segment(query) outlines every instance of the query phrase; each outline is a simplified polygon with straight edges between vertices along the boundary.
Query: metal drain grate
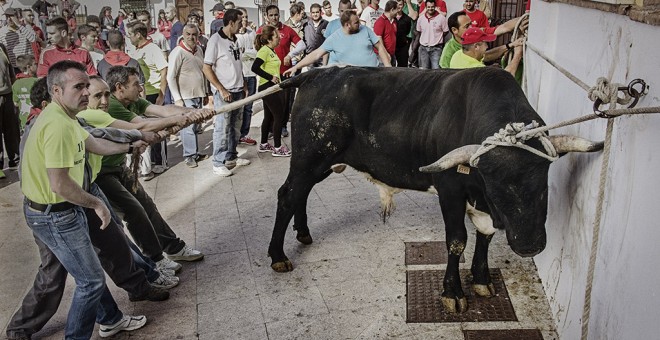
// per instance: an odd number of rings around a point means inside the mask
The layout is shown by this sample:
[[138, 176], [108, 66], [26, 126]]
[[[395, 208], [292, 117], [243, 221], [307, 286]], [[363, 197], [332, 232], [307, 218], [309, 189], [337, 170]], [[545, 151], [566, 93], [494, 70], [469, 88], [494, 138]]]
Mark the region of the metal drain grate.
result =
[[[442, 241], [433, 241], [429, 242], [405, 242], [405, 265], [430, 265], [447, 264], [448, 258], [446, 242]], [[462, 254], [459, 262], [464, 263], [465, 260]]]
[[463, 330], [465, 340], [544, 340], [540, 330], [536, 329], [509, 329], [505, 330]]
[[470, 288], [471, 282], [467, 277], [471, 275], [469, 270], [460, 270], [461, 279], [468, 303], [468, 311], [464, 313], [446, 313], [441, 301], [442, 283], [445, 271], [437, 270], [423, 270], [417, 271], [411, 270], [407, 271], [407, 322], [412, 323], [476, 322], [491, 321], [518, 321], [511, 303], [499, 269], [491, 269], [491, 275], [496, 292], [496, 296], [489, 298], [476, 296]]

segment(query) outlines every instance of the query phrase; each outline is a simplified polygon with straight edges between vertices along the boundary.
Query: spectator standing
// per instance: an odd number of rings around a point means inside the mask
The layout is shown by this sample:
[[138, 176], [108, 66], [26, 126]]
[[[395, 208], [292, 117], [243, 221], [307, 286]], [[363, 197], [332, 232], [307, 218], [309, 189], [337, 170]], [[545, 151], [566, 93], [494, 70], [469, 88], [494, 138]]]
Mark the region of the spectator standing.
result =
[[88, 75], [93, 75], [97, 74], [93, 61], [88, 51], [80, 48], [73, 44], [71, 41], [66, 20], [60, 16], [47, 21], [47, 32], [49, 41], [51, 45], [43, 50], [38, 65], [37, 76], [41, 78], [46, 76], [50, 67], [57, 62], [63, 60], [70, 60], [78, 62], [85, 65]]
[[161, 9], [158, 14], [158, 18], [157, 23], [158, 30], [169, 42], [169, 40], [171, 36], [172, 24], [168, 19], [165, 10]]
[[[382, 43], [372, 30], [365, 26], [360, 24], [358, 16], [353, 11], [346, 11], [341, 15], [342, 30], [332, 34], [320, 47], [307, 56], [299, 63], [284, 73], [285, 77], [291, 75], [299, 69], [312, 63], [325, 54], [330, 53], [330, 59], [339, 64], [344, 64], [358, 66], [378, 66], [378, 58], [379, 56], [382, 63], [387, 67], [391, 67], [390, 58]], [[374, 50], [378, 50], [378, 57], [374, 54]]]
[[[483, 28], [491, 28], [488, 21], [488, 17], [480, 10], [476, 6], [477, 0], [465, 0], [463, 5], [464, 11], [471, 19], [472, 27]], [[494, 33], [490, 31], [486, 33]]]
[[209, 37], [218, 32], [224, 25], [224, 20], [223, 20], [225, 12], [225, 6], [221, 3], [216, 3], [212, 9], [210, 10], [213, 14], [214, 20], [211, 22], [210, 27]]
[[[291, 27], [301, 40], [302, 40], [304, 36], [303, 27], [303, 21], [304, 9], [298, 4], [293, 4], [290, 8], [290, 17], [286, 20], [284, 24], [289, 27]], [[292, 58], [291, 62], [293, 65], [302, 59], [303, 53], [302, 53]], [[295, 43], [291, 42], [291, 47], [295, 47]]]
[[18, 108], [20, 128], [22, 131], [24, 127], [32, 106], [30, 99], [31, 90], [34, 84], [37, 80], [36, 73], [37, 67], [36, 60], [32, 54], [17, 56], [17, 64], [21, 72], [16, 75], [16, 80], [13, 84], [12, 88], [13, 98], [13, 104]]
[[[102, 27], [101, 25], [101, 21], [99, 17], [95, 15], [88, 15], [86, 19], [86, 24], [93, 27], [97, 32], [101, 32]], [[104, 40], [98, 38], [95, 48], [99, 50], [105, 51], [109, 50]], [[80, 46], [80, 41], [79, 40], [75, 43]]]
[[[196, 26], [197, 26], [201, 33], [203, 31], [203, 27], [200, 26], [201, 19], [198, 15], [191, 12], [188, 16], [186, 24], [192, 24]], [[198, 41], [199, 46], [201, 47], [203, 52], [205, 52], [208, 44], [208, 38], [204, 35], [200, 33], [200, 35]]]
[[14, 68], [10, 62], [7, 54], [7, 50], [4, 45], [0, 42], [0, 178], [4, 178], [4, 157], [3, 140], [6, 150], [10, 168], [18, 166], [19, 157], [19, 145], [20, 137], [19, 124], [12, 98], [12, 85], [15, 80], [15, 75]]
[[410, 33], [413, 27], [413, 21], [410, 16], [403, 12], [403, 9], [406, 4], [403, 0], [397, 0], [397, 12], [395, 16], [397, 30], [396, 33], [396, 46], [395, 51], [396, 67], [408, 67], [409, 59], [409, 51], [412, 38]]
[[[303, 36], [306, 47], [305, 52], [307, 55], [322, 45], [325, 40], [323, 35], [328, 25], [328, 21], [322, 18], [321, 13], [322, 9], [318, 3], [315, 3], [310, 6], [310, 20], [306, 22], [303, 28]], [[309, 67], [318, 67], [324, 64], [323, 57], [311, 65]]]
[[100, 61], [98, 65], [98, 73], [105, 81], [109, 69], [114, 66], [125, 66], [130, 67], [136, 70], [141, 84], [145, 84], [145, 78], [139, 63], [124, 52], [125, 50], [125, 40], [123, 35], [117, 31], [113, 31], [108, 33], [108, 42], [110, 49], [104, 56], [103, 60]]
[[[175, 105], [191, 108], [199, 109], [203, 107], [208, 100], [206, 89], [207, 89], [206, 82], [202, 69], [204, 64], [204, 55], [197, 43], [197, 38], [199, 35], [199, 29], [194, 25], [188, 25], [184, 28], [182, 38], [178, 45], [172, 50], [169, 59], [169, 65], [167, 69], [167, 77], [169, 86]], [[183, 153], [184, 161], [187, 166], [193, 168], [198, 166], [197, 162], [209, 157], [198, 153], [198, 141], [196, 132], [197, 128], [196, 124], [192, 124], [183, 128], [180, 132], [180, 136], [183, 146]]]
[[[144, 91], [148, 102], [158, 105], [163, 105], [167, 86], [167, 68], [168, 64], [162, 50], [151, 40], [147, 38], [147, 28], [141, 19], [128, 25], [128, 38], [134, 48], [129, 50], [129, 55], [140, 63], [141, 68], [146, 80], [144, 84]], [[166, 141], [153, 145], [145, 156], [141, 168], [141, 172], [143, 176], [153, 178], [152, 171], [156, 174], [162, 173], [168, 168], [167, 163], [167, 150]], [[142, 14], [137, 17], [144, 20], [145, 16]], [[152, 162], [155, 163], [155, 167], [150, 166]]]
[[[183, 33], [184, 24], [179, 20], [176, 8], [173, 6], [168, 6], [165, 11], [166, 18], [171, 24], [171, 28], [169, 40], [170, 46], [170, 51], [178, 44], [179, 40]], [[200, 33], [197, 35], [201, 35], [201, 31], [197, 33]]]
[[68, 10], [72, 15], [74, 15], [80, 6], [79, 2], [75, 0], [55, 0], [54, 4], [58, 7], [60, 12], [64, 10]]
[[374, 25], [374, 32], [381, 40], [387, 52], [390, 56], [392, 66], [396, 66], [396, 61], [395, 54], [396, 48], [397, 28], [395, 18], [398, 8], [397, 2], [393, 0], [389, 0], [386, 4], [383, 14], [377, 19]]
[[[237, 34], [237, 41], [241, 54], [241, 58], [243, 65], [243, 77], [248, 91], [247, 95], [250, 96], [256, 93], [257, 87], [257, 82], [256, 75], [251, 69], [256, 57], [257, 53], [255, 46], [256, 32], [250, 27], [247, 10], [244, 8], [237, 8], [243, 13], [240, 30]], [[249, 133], [253, 111], [253, 101], [243, 106], [243, 118], [239, 142], [241, 144], [256, 145], [257, 141], [249, 137]]]
[[30, 27], [34, 30], [35, 34], [35, 41], [31, 43], [32, 50], [34, 54], [35, 59], [38, 59], [41, 53], [42, 48], [45, 46], [45, 42], [46, 40], [44, 32], [39, 25], [35, 25], [35, 17], [34, 12], [30, 9], [22, 9], [22, 14], [25, 25]]
[[340, 17], [336, 14], [332, 12], [332, 6], [329, 0], [324, 0], [322, 4], [323, 9], [322, 16], [326, 21], [330, 22], [334, 20], [339, 18]]
[[368, 6], [362, 10], [360, 17], [360, 22], [364, 25], [372, 29], [373, 30], [376, 20], [383, 14], [384, 10], [379, 7], [379, 0], [371, 0]]
[[36, 36], [34, 31], [30, 25], [22, 24], [20, 18], [21, 12], [12, 8], [8, 8], [5, 12], [5, 17], [7, 20], [7, 25], [0, 27], [0, 42], [8, 49], [8, 56], [15, 73], [19, 73], [21, 71], [17, 68], [16, 61], [16, 56], [28, 54], [33, 53], [31, 43], [36, 41]]
[[[281, 157], [291, 156], [291, 151], [281, 142], [282, 134], [282, 128], [284, 111], [285, 107], [284, 97], [280, 91], [269, 95], [263, 98], [264, 108], [264, 116], [261, 128], [261, 139], [258, 149], [259, 153], [270, 152], [272, 156]], [[252, 66], [252, 71], [259, 75], [259, 92], [280, 83], [281, 80], [279, 71], [281, 62], [274, 50], [280, 42], [280, 36], [278, 30], [274, 26], [268, 25], [263, 27], [262, 31], [255, 40], [255, 48], [259, 48], [256, 59]], [[274, 146], [268, 143], [268, 136], [271, 129], [273, 132]]]
[[55, 6], [52, 1], [44, 0], [37, 0], [31, 7], [35, 13], [38, 18], [40, 27], [43, 31], [47, 30], [45, 24], [48, 19], [48, 15], [52, 8], [56, 7]]
[[78, 35], [77, 34], [77, 22], [75, 17], [68, 9], [64, 9], [61, 13], [62, 13], [62, 17], [66, 19], [69, 28], [69, 32], [74, 36]]
[[[333, 33], [337, 31], [342, 29], [342, 26], [340, 18], [335, 19], [329, 22], [323, 35], [325, 39], [329, 38]], [[350, 0], [340, 0], [338, 6], [339, 13], [339, 17], [346, 11], [353, 10], [352, 5]]]
[[115, 26], [115, 21], [112, 15], [112, 9], [108, 6], [104, 6], [101, 11], [99, 15], [101, 27], [101, 31], [98, 31], [99, 37], [102, 41], [107, 41], [107, 35], [109, 31], [114, 30]]
[[[161, 49], [163, 56], [166, 58], [169, 51], [169, 42], [162, 33], [160, 33], [157, 29], [152, 27], [151, 15], [148, 11], [144, 10], [139, 12], [137, 17], [137, 21], [141, 22], [145, 26], [147, 30], [147, 35], [144, 37], [152, 42]], [[127, 52], [131, 54], [130, 48]], [[130, 45], [126, 47], [131, 47]]]
[[[210, 37], [208, 46], [205, 54], [203, 71], [206, 77], [210, 81], [214, 95], [214, 109], [218, 110], [229, 103], [244, 98], [247, 91], [246, 85], [243, 79], [242, 64], [236, 35], [241, 27], [242, 15], [240, 11], [231, 8], [224, 13], [222, 29]], [[231, 170], [237, 166], [245, 166], [250, 164], [250, 160], [238, 158], [236, 148], [239, 142], [243, 107], [215, 116], [213, 136], [213, 173], [224, 177], [233, 175]]]
[[88, 51], [91, 57], [95, 67], [97, 67], [98, 63], [104, 58], [104, 52], [96, 48], [99, 37], [99, 33], [92, 26], [84, 24], [78, 28], [78, 32], [79, 38], [81, 43], [80, 48]]
[[435, 0], [426, 0], [426, 12], [418, 19], [417, 23], [416, 30], [420, 32], [419, 63], [419, 67], [423, 69], [439, 69], [439, 61], [444, 43], [444, 35], [449, 29], [447, 23], [447, 19], [440, 13], [436, 11]]

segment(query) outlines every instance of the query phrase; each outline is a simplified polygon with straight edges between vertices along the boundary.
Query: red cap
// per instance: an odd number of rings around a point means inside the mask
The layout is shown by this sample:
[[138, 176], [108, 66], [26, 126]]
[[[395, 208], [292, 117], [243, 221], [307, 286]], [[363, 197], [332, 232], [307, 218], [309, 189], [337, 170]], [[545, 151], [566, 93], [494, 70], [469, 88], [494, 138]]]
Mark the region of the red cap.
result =
[[476, 43], [481, 42], [490, 42], [494, 41], [498, 37], [494, 34], [486, 34], [483, 30], [479, 28], [471, 27], [464, 32], [462, 36], [462, 45], [467, 45]]

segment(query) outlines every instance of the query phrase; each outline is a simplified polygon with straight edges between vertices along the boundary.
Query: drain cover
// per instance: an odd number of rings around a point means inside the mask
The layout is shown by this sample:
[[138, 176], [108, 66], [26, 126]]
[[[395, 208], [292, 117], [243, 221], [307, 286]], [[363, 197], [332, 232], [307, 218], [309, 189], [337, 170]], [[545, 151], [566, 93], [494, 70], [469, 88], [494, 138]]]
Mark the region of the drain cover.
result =
[[467, 340], [544, 340], [540, 330], [536, 329], [509, 329], [507, 330], [464, 330], [464, 339]]
[[[447, 264], [448, 258], [446, 242], [442, 241], [433, 241], [429, 242], [405, 242], [405, 265], [428, 265]], [[465, 262], [463, 255], [461, 255], [460, 262], [463, 263]]]
[[489, 298], [475, 296], [470, 287], [471, 281], [467, 277], [471, 275], [469, 270], [460, 270], [461, 279], [468, 303], [468, 311], [464, 313], [446, 313], [441, 301], [442, 283], [445, 271], [437, 270], [407, 270], [407, 322], [412, 323], [472, 322], [493, 321], [518, 321], [511, 303], [499, 269], [491, 269], [491, 275], [496, 292], [496, 296]]

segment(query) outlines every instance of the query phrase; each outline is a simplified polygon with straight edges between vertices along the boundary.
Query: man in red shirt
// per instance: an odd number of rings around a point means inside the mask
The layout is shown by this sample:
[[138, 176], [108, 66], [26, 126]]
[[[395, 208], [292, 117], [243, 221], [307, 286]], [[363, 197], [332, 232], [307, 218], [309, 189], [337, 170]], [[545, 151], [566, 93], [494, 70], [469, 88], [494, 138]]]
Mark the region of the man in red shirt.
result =
[[486, 33], [490, 34], [494, 33], [487, 31], [491, 28], [487, 17], [484, 12], [483, 12], [476, 7], [476, 0], [465, 0], [464, 5], [464, 11], [470, 18], [472, 22], [472, 27], [483, 28]]
[[[290, 27], [285, 25], [280, 22], [279, 8], [275, 5], [271, 5], [266, 8], [267, 20], [267, 24], [277, 27], [280, 35], [280, 43], [274, 50], [281, 62], [280, 71], [281, 75], [292, 66], [291, 59], [305, 51], [306, 45], [297, 33]], [[284, 122], [282, 132], [282, 137], [288, 137], [288, 132], [286, 128], [286, 123], [288, 122], [291, 109], [295, 96], [295, 88], [284, 90], [285, 102], [285, 107]], [[261, 34], [262, 26], [257, 30], [257, 34]], [[291, 51], [291, 44], [295, 44], [295, 49]]]
[[68, 31], [68, 25], [65, 18], [57, 17], [47, 21], [47, 33], [51, 46], [43, 50], [41, 54], [37, 71], [37, 76], [42, 78], [46, 76], [51, 65], [63, 60], [70, 60], [78, 62], [86, 66], [87, 75], [96, 75], [97, 71], [94, 66], [92, 59], [88, 51], [80, 48], [72, 43]]
[[[397, 27], [394, 19], [398, 11], [398, 6], [397, 2], [393, 0], [390, 0], [386, 3], [384, 12], [376, 21], [374, 24], [374, 33], [381, 38], [382, 41], [386, 50], [390, 56], [392, 66], [395, 66], [396, 60], [395, 56]], [[377, 53], [376, 48], [375, 51]]]

